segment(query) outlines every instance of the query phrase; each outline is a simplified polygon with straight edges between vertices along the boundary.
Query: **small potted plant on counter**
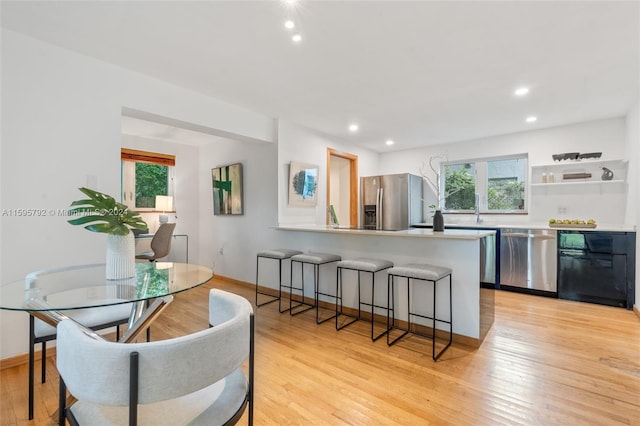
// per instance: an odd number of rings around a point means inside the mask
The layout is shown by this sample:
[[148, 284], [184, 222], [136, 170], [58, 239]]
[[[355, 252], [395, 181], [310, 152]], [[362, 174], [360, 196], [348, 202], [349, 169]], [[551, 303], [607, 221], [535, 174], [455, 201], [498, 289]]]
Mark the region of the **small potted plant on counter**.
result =
[[126, 205], [119, 203], [112, 197], [103, 193], [83, 187], [78, 189], [89, 198], [71, 202], [70, 216], [76, 216], [67, 222], [73, 225], [85, 225], [84, 228], [90, 231], [108, 234], [107, 245], [106, 279], [123, 279], [135, 276], [135, 247], [134, 236], [130, 228], [145, 230], [148, 226], [142, 219], [139, 213], [130, 210]]

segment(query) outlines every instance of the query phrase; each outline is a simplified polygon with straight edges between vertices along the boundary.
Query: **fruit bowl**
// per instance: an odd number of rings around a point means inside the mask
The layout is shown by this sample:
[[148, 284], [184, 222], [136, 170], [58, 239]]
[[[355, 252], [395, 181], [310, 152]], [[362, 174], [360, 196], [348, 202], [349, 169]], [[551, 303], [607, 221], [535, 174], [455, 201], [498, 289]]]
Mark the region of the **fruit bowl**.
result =
[[549, 219], [549, 227], [554, 228], [582, 228], [593, 229], [597, 227], [595, 220], [591, 219], [587, 220], [573, 219], [574, 220], [564, 219]]

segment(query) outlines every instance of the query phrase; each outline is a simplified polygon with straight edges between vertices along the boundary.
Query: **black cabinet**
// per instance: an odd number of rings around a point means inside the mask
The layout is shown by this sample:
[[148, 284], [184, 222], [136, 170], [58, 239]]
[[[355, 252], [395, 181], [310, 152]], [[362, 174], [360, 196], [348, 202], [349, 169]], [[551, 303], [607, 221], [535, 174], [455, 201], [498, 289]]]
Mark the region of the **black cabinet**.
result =
[[635, 288], [635, 233], [617, 232], [583, 231], [560, 231], [558, 237], [558, 294], [559, 298], [623, 307], [629, 309], [633, 307]]

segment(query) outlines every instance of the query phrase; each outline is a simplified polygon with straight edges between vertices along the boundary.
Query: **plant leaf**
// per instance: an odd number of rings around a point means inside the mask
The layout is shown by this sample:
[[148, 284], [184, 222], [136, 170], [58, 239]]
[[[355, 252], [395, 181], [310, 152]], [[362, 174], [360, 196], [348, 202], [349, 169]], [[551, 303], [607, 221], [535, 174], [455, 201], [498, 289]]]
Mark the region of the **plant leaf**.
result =
[[67, 212], [71, 215], [80, 215], [80, 217], [68, 220], [68, 223], [75, 225], [82, 225], [86, 224], [85, 229], [95, 232], [107, 233], [114, 235], [127, 235], [130, 231], [129, 227], [133, 227], [137, 229], [147, 229], [148, 226], [141, 217], [139, 213], [129, 210], [127, 206], [118, 202], [111, 196], [84, 187], [78, 189], [84, 194], [90, 198], [75, 201], [71, 203], [71, 209]]

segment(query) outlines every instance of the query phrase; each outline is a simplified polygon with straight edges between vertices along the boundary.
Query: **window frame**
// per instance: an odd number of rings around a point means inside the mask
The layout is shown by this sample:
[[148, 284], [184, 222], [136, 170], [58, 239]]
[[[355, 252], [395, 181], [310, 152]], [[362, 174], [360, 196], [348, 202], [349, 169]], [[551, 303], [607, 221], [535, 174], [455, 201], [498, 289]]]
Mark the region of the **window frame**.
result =
[[[440, 164], [440, 177], [439, 181], [440, 193], [445, 193], [446, 166], [462, 164], [474, 164], [475, 173], [474, 177], [475, 181], [475, 187], [476, 201], [479, 205], [479, 214], [505, 214], [509, 215], [518, 214], [528, 214], [529, 201], [529, 180], [528, 153], [501, 156], [477, 158], [472, 159], [447, 161]], [[524, 160], [523, 168], [524, 196], [524, 208], [516, 210], [488, 210], [488, 191], [489, 187], [488, 162], [507, 160]], [[454, 210], [445, 208], [447, 200], [443, 199], [440, 206], [443, 214], [475, 214], [475, 209], [460, 209]]]
[[[143, 163], [154, 164], [168, 167], [167, 194], [157, 194], [171, 196], [175, 198], [174, 182], [175, 182], [175, 155], [136, 150], [125, 148], [121, 148], [121, 203], [125, 204], [131, 209], [138, 212], [159, 212], [155, 208], [145, 207], [135, 207], [135, 200], [136, 168], [136, 163]], [[129, 199], [127, 199], [127, 193], [129, 193]], [[133, 201], [134, 206], [129, 205]]]

